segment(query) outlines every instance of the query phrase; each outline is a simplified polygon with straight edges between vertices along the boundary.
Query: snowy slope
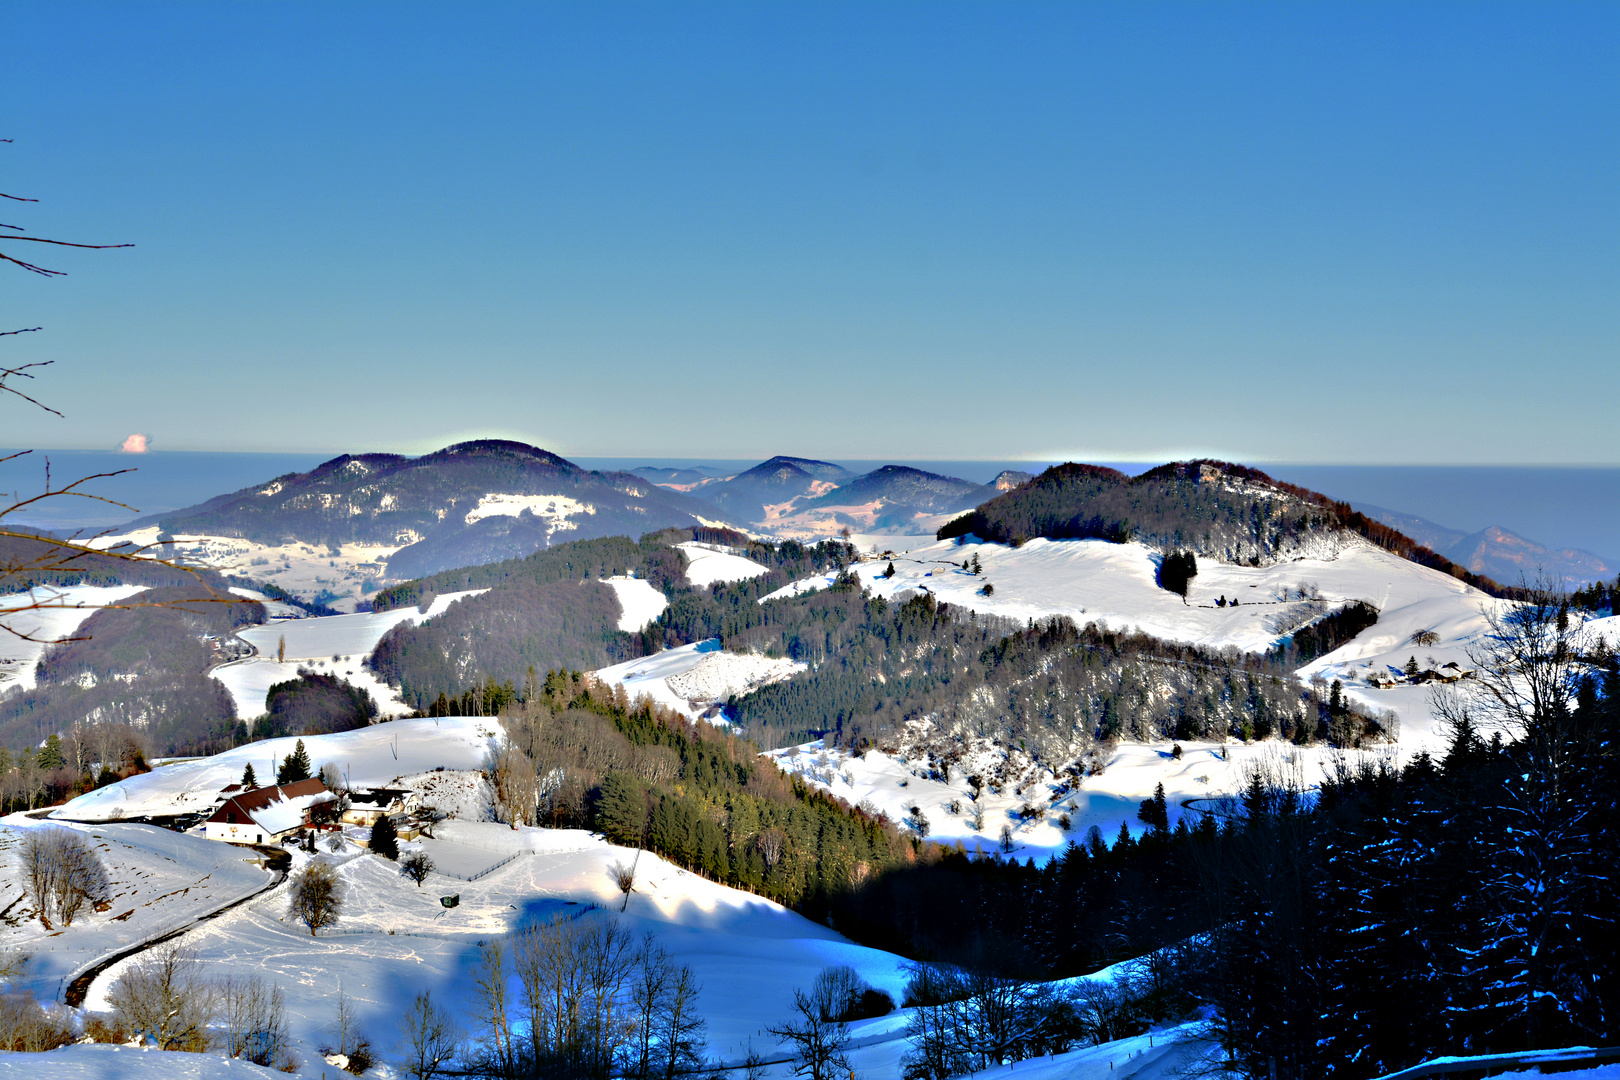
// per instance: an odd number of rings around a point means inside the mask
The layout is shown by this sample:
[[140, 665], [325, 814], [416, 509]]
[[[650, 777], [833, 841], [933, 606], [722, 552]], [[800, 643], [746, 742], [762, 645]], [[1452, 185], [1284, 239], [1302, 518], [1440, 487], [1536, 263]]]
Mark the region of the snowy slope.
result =
[[[0, 1052], [0, 1078], [7, 1080], [217, 1080], [286, 1080], [287, 1073], [214, 1054], [171, 1052], [121, 1046], [85, 1044], [68, 1046], [43, 1054], [16, 1054]], [[311, 1074], [306, 1068], [298, 1075], [321, 1076], [320, 1069]]]
[[684, 542], [675, 546], [684, 553], [688, 561], [686, 577], [694, 587], [705, 588], [715, 583], [743, 580], [762, 575], [768, 572], [767, 568], [752, 560], [735, 554], [725, 547], [695, 542]]
[[[1501, 603], [1447, 575], [1405, 560], [1365, 542], [1352, 542], [1332, 558], [1307, 558], [1255, 568], [1200, 559], [1187, 600], [1156, 586], [1153, 551], [1139, 544], [1036, 539], [1018, 548], [995, 544], [942, 542], [894, 556], [895, 577], [883, 578], [889, 558], [866, 560], [853, 568], [864, 585], [886, 598], [924, 590], [951, 604], [1022, 620], [1057, 615], [1197, 645], [1263, 652], [1320, 611], [1359, 599], [1380, 609], [1380, 622], [1343, 648], [1301, 671], [1341, 679], [1359, 702], [1399, 713], [1412, 747], [1434, 749], [1440, 736], [1431, 717], [1426, 688], [1373, 691], [1364, 680], [1381, 664], [1404, 664], [1408, 655], [1463, 662], [1465, 649], [1485, 630], [1484, 609]], [[832, 574], [799, 580], [767, 596], [764, 602], [831, 584]], [[1414, 632], [1430, 628], [1442, 639], [1438, 645], [1421, 650], [1405, 644]], [[961, 562], [977, 556], [984, 570], [978, 577], [961, 569]], [[1216, 607], [1219, 598], [1238, 599], [1238, 606]], [[995, 587], [991, 596], [981, 595], [987, 581]]]
[[[84, 911], [67, 927], [54, 934], [31, 916], [31, 903], [25, 899], [8, 910], [11, 921], [0, 922], [0, 948], [19, 946], [33, 954], [20, 985], [42, 997], [59, 999], [65, 982], [100, 958], [191, 923], [199, 917], [259, 891], [270, 881], [266, 873], [244, 860], [248, 853], [228, 845], [143, 824], [113, 823], [94, 826], [65, 825], [90, 838], [108, 873], [110, 907], [104, 912]], [[0, 823], [0, 911], [13, 904], [22, 892], [22, 877], [16, 861], [22, 841], [28, 830], [47, 827], [47, 823], [14, 814]]]
[[[1447, 576], [1358, 542], [1329, 558], [1303, 559], [1254, 569], [1201, 559], [1187, 601], [1156, 586], [1152, 551], [1138, 544], [1035, 540], [1017, 549], [995, 544], [946, 542], [893, 555], [894, 578], [883, 578], [887, 556], [856, 565], [862, 583], [887, 598], [927, 590], [946, 602], [1021, 620], [1057, 614], [1207, 647], [1265, 650], [1317, 612], [1359, 599], [1380, 608], [1380, 621], [1343, 647], [1300, 670], [1301, 678], [1339, 679], [1352, 700], [1399, 717], [1399, 746], [1373, 752], [1401, 756], [1444, 749], [1446, 736], [1433, 717], [1430, 690], [1419, 685], [1375, 690], [1366, 677], [1414, 656], [1425, 668], [1454, 660], [1467, 667], [1466, 651], [1486, 631], [1486, 612], [1504, 604]], [[920, 807], [932, 839], [990, 848], [1006, 825], [1021, 856], [1050, 856], [1095, 825], [1111, 840], [1123, 820], [1138, 835], [1137, 807], [1163, 782], [1175, 824], [1183, 800], [1195, 800], [1194, 809], [1241, 790], [1254, 764], [1291, 771], [1306, 788], [1319, 784], [1339, 753], [1327, 747], [1300, 748], [1273, 742], [1247, 746], [1185, 743], [1182, 759], [1171, 758], [1172, 743], [1124, 744], [1109, 751], [1101, 775], [1086, 777], [1074, 790], [1017, 749], [978, 739], [969, 744], [919, 728], [893, 754], [872, 750], [862, 759], [823, 751], [818, 743], [771, 753], [772, 760], [853, 802], [867, 801], [898, 822]], [[974, 829], [968, 771], [1005, 778], [1003, 790], [983, 793], [984, 825]], [[968, 764], [945, 775], [930, 754], [962, 749]], [[831, 574], [795, 583], [765, 599], [830, 584]], [[1438, 635], [1438, 644], [1419, 648], [1410, 641], [1424, 629]], [[978, 577], [959, 568], [976, 555], [984, 569]], [[1239, 606], [1215, 607], [1217, 597], [1239, 598]], [[985, 581], [995, 585], [992, 596], [981, 595]], [[1071, 820], [1067, 832], [1058, 827], [1063, 814]]]
[[[441, 767], [448, 771], [482, 769], [499, 729], [497, 721], [483, 718], [446, 718], [438, 719], [405, 719], [340, 733], [302, 737], [311, 761], [317, 768], [328, 761], [339, 765], [353, 785], [384, 785], [404, 775], [432, 773]], [[104, 821], [120, 816], [185, 813], [211, 807], [220, 789], [241, 779], [245, 766], [251, 763], [261, 781], [273, 777], [280, 761], [294, 750], [297, 739], [290, 737], [253, 743], [213, 756], [174, 763], [80, 796], [55, 811], [53, 816], [80, 821]]]
[[[446, 822], [423, 848], [485, 849], [498, 860], [517, 855], [475, 882], [432, 873], [421, 889], [399, 876], [397, 866], [373, 855], [341, 856], [339, 872], [346, 889], [345, 913], [337, 928], [313, 939], [302, 925], [286, 919], [285, 885], [187, 935], [186, 941], [205, 962], [272, 979], [285, 987], [293, 1034], [308, 1047], [324, 1039], [340, 984], [358, 1011], [362, 1028], [380, 1048], [394, 1044], [402, 1007], [420, 990], [431, 989], [435, 1000], [452, 1004], [469, 1022], [473, 972], [480, 940], [560, 915], [624, 920], [636, 935], [647, 934], [698, 975], [712, 1055], [740, 1059], [750, 1038], [762, 1049], [774, 1049], [759, 1030], [788, 1016], [794, 986], [808, 986], [825, 965], [848, 962], [867, 980], [898, 998], [904, 982], [901, 958], [861, 946], [768, 900], [712, 883], [644, 852], [637, 863], [637, 883], [626, 915], [617, 915], [618, 893], [609, 875], [611, 866], [637, 856], [586, 833]], [[86, 1006], [104, 1008], [106, 991], [125, 964], [119, 963], [94, 981]], [[446, 911], [437, 897], [459, 893], [460, 906]]]
[[[209, 673], [231, 692], [239, 716], [249, 720], [264, 715], [270, 686], [296, 678], [300, 667], [336, 675], [371, 693], [383, 717], [399, 716], [413, 710], [401, 700], [398, 690], [377, 679], [361, 662], [388, 630], [404, 621], [416, 623], [443, 613], [452, 603], [488, 590], [473, 590], [437, 595], [425, 615], [414, 606], [385, 612], [295, 619], [273, 619], [266, 624], [241, 630], [237, 635], [257, 648], [259, 655], [220, 666]], [[284, 639], [286, 661], [275, 659]]]
[[[341, 610], [352, 610], [362, 597], [365, 583], [382, 581], [388, 558], [398, 551], [402, 544], [347, 543], [335, 552], [326, 546], [294, 541], [272, 546], [240, 538], [186, 533], [172, 550], [176, 558], [188, 564], [210, 567], [222, 573], [245, 576], [273, 583], [300, 597], [311, 599], [321, 594], [342, 594], [330, 604]], [[155, 525], [95, 539], [91, 546], [110, 547], [125, 543], [154, 552], [160, 530]]]
[[[0, 596], [0, 693], [16, 687], [26, 691], [35, 687], [35, 667], [47, 643], [69, 636], [100, 607], [116, 602], [143, 590], [143, 586], [80, 586], [42, 587], [33, 591]], [[39, 609], [24, 611], [17, 609], [33, 603], [42, 605]]]
[[723, 651], [718, 639], [710, 639], [595, 671], [594, 676], [603, 682], [622, 685], [632, 701], [645, 694], [658, 704], [695, 717], [708, 711], [711, 706], [807, 669], [804, 664], [784, 659], [775, 659], [753, 654], [740, 654]]
[[632, 633], [640, 630], [659, 617], [668, 605], [667, 597], [644, 579], [629, 577], [610, 577], [603, 581], [614, 590], [623, 610], [618, 623], [619, 630]]

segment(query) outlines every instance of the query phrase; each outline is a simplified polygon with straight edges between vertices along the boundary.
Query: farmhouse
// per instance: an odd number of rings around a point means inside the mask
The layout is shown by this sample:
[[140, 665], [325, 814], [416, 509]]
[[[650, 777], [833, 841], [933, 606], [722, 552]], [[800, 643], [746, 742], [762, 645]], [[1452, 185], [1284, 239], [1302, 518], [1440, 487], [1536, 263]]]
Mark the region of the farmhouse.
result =
[[276, 843], [306, 826], [311, 808], [336, 798], [319, 779], [309, 779], [286, 785], [266, 787], [230, 795], [202, 826], [201, 833], [207, 838], [242, 844]]
[[416, 792], [407, 789], [387, 788], [353, 791], [348, 797], [348, 806], [342, 811], [341, 819], [344, 824], [371, 826], [382, 816], [398, 817], [415, 813], [418, 808]]

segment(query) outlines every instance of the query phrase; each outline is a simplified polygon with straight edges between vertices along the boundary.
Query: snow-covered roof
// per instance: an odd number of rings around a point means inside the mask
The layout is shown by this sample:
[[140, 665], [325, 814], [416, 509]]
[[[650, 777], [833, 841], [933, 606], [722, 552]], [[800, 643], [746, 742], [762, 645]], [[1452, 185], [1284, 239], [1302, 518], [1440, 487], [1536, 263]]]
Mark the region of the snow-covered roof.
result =
[[309, 809], [316, 804], [333, 800], [334, 796], [319, 779], [312, 778], [291, 784], [257, 789], [229, 798], [215, 813], [209, 821], [234, 822], [237, 815], [258, 825], [268, 834], [277, 835], [299, 827], [305, 822]]

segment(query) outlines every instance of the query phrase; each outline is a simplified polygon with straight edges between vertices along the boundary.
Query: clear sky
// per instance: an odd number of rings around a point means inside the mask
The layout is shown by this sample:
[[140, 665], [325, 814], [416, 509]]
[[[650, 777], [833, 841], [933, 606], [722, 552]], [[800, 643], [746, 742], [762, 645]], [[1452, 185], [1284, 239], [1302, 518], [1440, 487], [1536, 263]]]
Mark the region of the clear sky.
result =
[[1620, 464], [1620, 4], [859, 4], [88, 4], [13, 2], [0, 100], [0, 190], [42, 200], [1, 205], [0, 220], [56, 239], [137, 244], [111, 253], [0, 247], [70, 273], [51, 280], [0, 267], [0, 330], [42, 325], [42, 333], [0, 339], [4, 362], [57, 361], [31, 388], [67, 413], [65, 420], [0, 403], [0, 445], [113, 449], [140, 432], [158, 449], [423, 451], [475, 434], [514, 437], [578, 456], [1161, 460], [1201, 453], [1254, 461]]

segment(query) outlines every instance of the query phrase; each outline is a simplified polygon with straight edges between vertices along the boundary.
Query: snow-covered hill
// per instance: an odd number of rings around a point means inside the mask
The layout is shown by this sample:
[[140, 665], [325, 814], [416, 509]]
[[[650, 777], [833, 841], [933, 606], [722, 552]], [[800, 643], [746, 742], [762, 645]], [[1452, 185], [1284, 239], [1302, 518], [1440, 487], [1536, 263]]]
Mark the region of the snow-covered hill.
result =
[[[1206, 647], [1264, 652], [1304, 623], [1351, 600], [1379, 608], [1379, 623], [1299, 671], [1304, 679], [1339, 680], [1351, 700], [1398, 717], [1399, 743], [1368, 752], [1396, 756], [1443, 751], [1447, 737], [1434, 718], [1428, 686], [1375, 689], [1368, 676], [1402, 668], [1411, 656], [1425, 669], [1453, 661], [1467, 667], [1467, 651], [1487, 630], [1486, 611], [1503, 611], [1505, 602], [1357, 539], [1333, 555], [1250, 568], [1201, 559], [1186, 600], [1157, 586], [1155, 552], [1141, 544], [1041, 539], [1020, 546], [949, 541], [868, 559], [853, 568], [863, 585], [888, 598], [926, 590], [948, 603], [1021, 621], [1055, 615]], [[815, 743], [771, 753], [774, 761], [853, 802], [866, 802], [900, 822], [920, 808], [931, 838], [993, 848], [1006, 825], [1020, 855], [1048, 856], [1096, 825], [1110, 839], [1123, 821], [1139, 834], [1138, 805], [1164, 783], [1174, 824], [1188, 799], [1193, 813], [1241, 790], [1254, 766], [1290, 772], [1305, 786], [1317, 785], [1341, 755], [1334, 749], [1264, 742], [1251, 745], [1184, 742], [1181, 757], [1172, 756], [1173, 742], [1118, 745], [1095, 760], [1102, 772], [1075, 782], [1001, 740], [940, 733], [924, 722], [913, 725], [891, 754], [875, 748], [858, 759]], [[791, 583], [762, 603], [832, 584], [832, 574]], [[974, 798], [967, 777], [975, 772], [996, 785]], [[983, 570], [977, 576], [961, 567], [976, 560]], [[982, 825], [973, 823], [975, 802], [983, 807]]]
[[710, 639], [595, 671], [595, 677], [604, 682], [623, 686], [631, 701], [646, 694], [655, 703], [688, 715], [718, 718], [714, 705], [805, 670], [805, 665], [784, 659], [734, 653], [723, 650], [718, 640]]
[[[80, 585], [63, 587], [43, 587], [30, 592], [0, 595], [0, 693], [16, 688], [27, 690], [35, 687], [35, 667], [47, 644], [71, 636], [98, 608], [114, 603], [142, 590], [139, 585], [95, 586]], [[33, 610], [21, 610], [33, 604], [41, 605]]]
[[384, 612], [279, 620], [242, 630], [237, 635], [258, 649], [258, 655], [216, 667], [211, 674], [231, 692], [240, 718], [251, 719], [265, 714], [267, 694], [272, 685], [296, 678], [300, 667], [338, 676], [371, 693], [383, 717], [397, 716], [412, 711], [400, 698], [397, 690], [378, 680], [362, 662], [389, 629], [401, 622], [417, 623], [444, 613], [454, 602], [488, 590], [471, 590], [437, 595], [426, 612], [411, 607]]
[[[150, 825], [111, 822], [92, 826], [45, 822], [18, 814], [0, 821], [0, 912], [0, 949], [20, 947], [32, 956], [19, 987], [46, 998], [59, 998], [67, 981], [106, 955], [187, 925], [203, 915], [255, 893], [270, 883], [266, 872], [245, 860], [252, 852]], [[33, 915], [29, 900], [22, 898], [23, 878], [17, 862], [22, 841], [30, 831], [50, 827], [68, 827], [87, 837], [103, 863], [108, 879], [108, 905], [104, 911], [85, 910], [68, 926], [48, 931]]]
[[[327, 762], [335, 763], [355, 786], [388, 785], [402, 777], [445, 771], [477, 771], [483, 769], [500, 729], [497, 721], [485, 718], [452, 717], [439, 719], [404, 719], [339, 733], [302, 737], [311, 761], [318, 767]], [[252, 764], [259, 778], [272, 778], [281, 760], [293, 752], [297, 739], [290, 737], [251, 743], [214, 756], [175, 762], [77, 797], [55, 811], [53, 817], [81, 821], [106, 821], [133, 816], [182, 814], [209, 808], [222, 788], [240, 781], [246, 765]]]

